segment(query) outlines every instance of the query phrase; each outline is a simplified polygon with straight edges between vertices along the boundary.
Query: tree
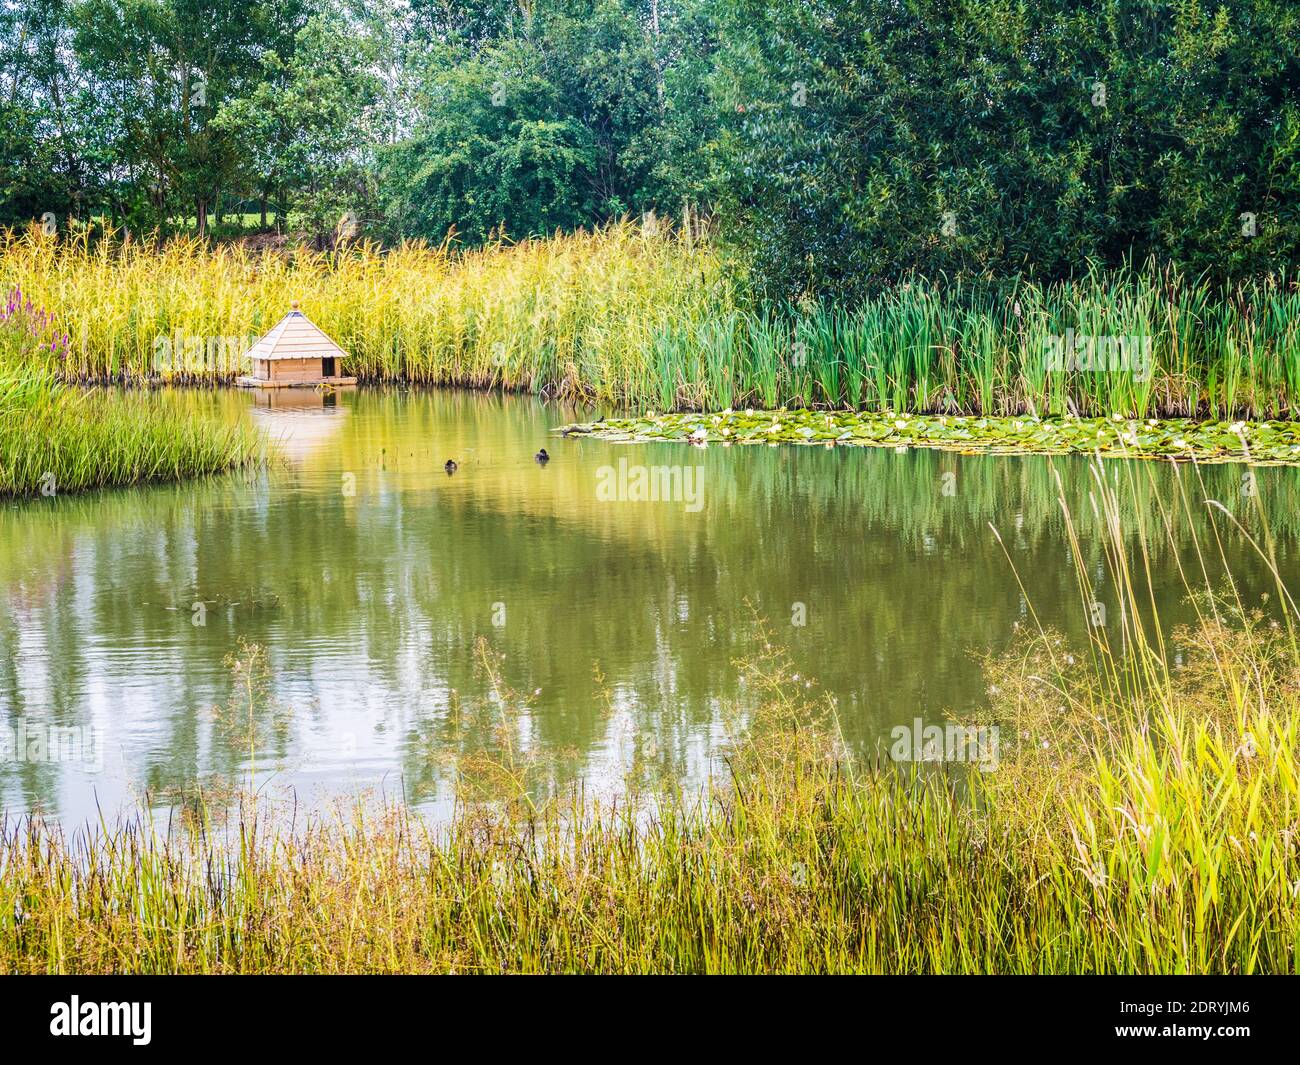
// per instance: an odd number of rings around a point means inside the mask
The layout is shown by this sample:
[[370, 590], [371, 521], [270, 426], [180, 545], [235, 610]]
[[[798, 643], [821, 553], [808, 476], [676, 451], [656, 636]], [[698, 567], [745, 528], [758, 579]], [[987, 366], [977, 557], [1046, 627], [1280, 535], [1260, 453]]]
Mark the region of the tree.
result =
[[481, 241], [499, 227], [516, 237], [597, 223], [627, 213], [677, 208], [683, 194], [703, 184], [680, 160], [694, 156], [681, 115], [695, 116], [700, 92], [685, 85], [701, 68], [683, 64], [687, 52], [678, 19], [661, 0], [538, 0], [515, 16], [490, 3], [454, 18], [440, 5], [421, 5], [426, 19], [417, 25], [410, 55], [419, 69], [414, 123], [410, 136], [384, 155], [382, 176], [391, 222], [398, 233], [440, 238], [452, 227], [466, 240]]
[[30, 0], [0, 7], [0, 225], [20, 225], [50, 214], [60, 217], [77, 213], [86, 195], [86, 166], [78, 149], [79, 119], [69, 98], [72, 76], [67, 59], [69, 30], [66, 5], [59, 0]]
[[[725, 217], [769, 292], [785, 296], [823, 292], [850, 294], [893, 281], [905, 270], [970, 277], [1016, 272], [1064, 277], [1090, 257], [1108, 263], [1154, 255], [1227, 276], [1294, 263], [1300, 242], [1295, 179], [1300, 23], [1294, 8], [1268, 0], [1224, 0], [1212, 9], [1161, 0], [1102, 0], [1086, 3], [1003, 0], [732, 0], [720, 6], [721, 47], [713, 75], [715, 92], [729, 100], [716, 173]], [[1254, 238], [1242, 232], [1245, 213], [1257, 219]]]
[[381, 124], [382, 85], [373, 68], [379, 49], [374, 37], [361, 32], [338, 11], [328, 10], [312, 15], [296, 35], [292, 51], [287, 59], [272, 51], [264, 55], [261, 78], [249, 94], [225, 104], [216, 125], [249, 146], [250, 170], [261, 189], [279, 188], [283, 207], [288, 206], [291, 227], [306, 232], [320, 247], [327, 243], [345, 214], [362, 221], [374, 204], [373, 155]]
[[166, 225], [172, 217], [193, 214], [199, 233], [205, 233], [209, 211], [238, 168], [238, 146], [210, 122], [225, 99], [240, 92], [257, 71], [256, 55], [263, 38], [263, 8], [249, 0], [81, 0], [72, 10], [76, 58], [89, 83], [83, 93], [84, 127], [93, 134], [86, 145], [98, 163], [108, 198], [128, 223]]

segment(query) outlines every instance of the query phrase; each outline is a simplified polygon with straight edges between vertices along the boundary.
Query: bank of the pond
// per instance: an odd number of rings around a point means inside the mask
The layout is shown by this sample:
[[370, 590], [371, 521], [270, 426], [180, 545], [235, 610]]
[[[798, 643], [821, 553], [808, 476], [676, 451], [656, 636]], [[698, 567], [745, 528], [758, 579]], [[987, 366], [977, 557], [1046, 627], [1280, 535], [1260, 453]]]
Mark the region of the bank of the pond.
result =
[[[1002, 692], [986, 725], [956, 733], [981, 745], [983, 772], [862, 764], [844, 756], [829, 719], [778, 651], [750, 665], [757, 707], [738, 720], [726, 780], [700, 797], [664, 795], [600, 810], [573, 803], [538, 807], [518, 787], [517, 765], [464, 767], [468, 781], [486, 781], [495, 804], [463, 806], [451, 826], [434, 830], [403, 809], [343, 812], [290, 826], [246, 805], [223, 816], [192, 805], [170, 832], [145, 820], [72, 838], [35, 820], [8, 821], [0, 835], [0, 971], [181, 973], [502, 972], [1294, 973], [1300, 924], [1300, 853], [1294, 827], [1300, 804], [1295, 659], [1286, 635], [1249, 619], [1234, 627], [1207, 617], [1199, 630], [1181, 635], [1185, 664], [1162, 679], [1090, 673], [1048, 633], [990, 667], [993, 690]], [[894, 758], [926, 758], [908, 732]], [[961, 758], [966, 747], [941, 741], [929, 757]]]
[[251, 465], [265, 459], [266, 447], [252, 428], [240, 422], [227, 423], [145, 393], [112, 394], [99, 389], [85, 390], [59, 383], [49, 373], [25, 371], [0, 376], [0, 496], [34, 494], [50, 496], [65, 492], [183, 479]]
[[1108, 456], [1267, 464], [1300, 463], [1300, 422], [1201, 422], [1184, 419], [990, 417], [783, 409], [774, 411], [726, 410], [713, 414], [648, 412], [640, 416], [564, 425], [555, 431], [566, 436], [585, 435], [621, 441], [679, 441], [695, 445], [798, 444], [827, 446], [926, 447], [969, 453], [1101, 454]]
[[51, 312], [68, 343], [34, 350], [32, 357], [69, 379], [233, 380], [250, 341], [277, 322], [294, 301], [349, 353], [347, 372], [366, 381], [519, 390], [551, 395], [596, 394], [614, 396], [644, 393], [650, 383], [645, 359], [659, 333], [690, 329], [732, 302], [719, 258], [710, 248], [616, 223], [601, 230], [497, 245], [474, 251], [410, 244], [386, 250], [366, 244], [327, 255], [300, 248], [281, 255], [182, 239], [160, 246], [136, 242], [91, 245], [0, 233], [0, 294], [11, 288]]
[[18, 292], [50, 310], [58, 343], [34, 350], [32, 358], [69, 379], [230, 380], [250, 339], [276, 323], [294, 299], [351, 355], [347, 369], [365, 381], [494, 388], [590, 399], [628, 408], [691, 409], [817, 407], [1016, 416], [1028, 413], [1212, 419], [1289, 419], [1300, 409], [1300, 292], [1293, 277], [1270, 276], [1225, 288], [1173, 269], [1089, 269], [1073, 280], [1042, 283], [1015, 276], [981, 282], [907, 279], [852, 306], [759, 302], [745, 296], [745, 281], [711, 245], [620, 222], [599, 230], [476, 249], [356, 246], [335, 253], [255, 251], [194, 241], [101, 243], [0, 233], [0, 293]]

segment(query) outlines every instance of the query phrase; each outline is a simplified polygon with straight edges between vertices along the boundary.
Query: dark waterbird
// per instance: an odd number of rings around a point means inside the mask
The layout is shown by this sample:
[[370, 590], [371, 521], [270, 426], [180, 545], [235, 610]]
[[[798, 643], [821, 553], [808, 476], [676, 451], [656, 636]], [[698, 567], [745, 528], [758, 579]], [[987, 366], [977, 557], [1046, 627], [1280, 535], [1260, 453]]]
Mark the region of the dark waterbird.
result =
[[543, 465], [549, 461], [550, 457], [545, 449], [543, 447], [534, 457], [536, 462]]
[[449, 475], [453, 474], [457, 470], [458, 466], [457, 462], [449, 458], [444, 465], [445, 472]]

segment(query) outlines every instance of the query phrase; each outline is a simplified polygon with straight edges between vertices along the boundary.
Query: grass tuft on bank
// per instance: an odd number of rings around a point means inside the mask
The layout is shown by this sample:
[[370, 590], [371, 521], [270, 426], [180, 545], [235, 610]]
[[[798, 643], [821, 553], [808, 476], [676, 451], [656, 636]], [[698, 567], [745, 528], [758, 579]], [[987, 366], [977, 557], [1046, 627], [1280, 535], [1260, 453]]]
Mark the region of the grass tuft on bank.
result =
[[60, 379], [59, 368], [66, 362], [70, 341], [59, 318], [17, 287], [8, 290], [0, 304], [0, 496], [34, 494], [54, 496], [62, 492], [180, 479], [251, 465], [264, 459], [266, 448], [250, 426], [222, 423], [207, 414], [188, 410], [171, 398], [139, 393], [119, 395], [69, 385]]
[[182, 479], [252, 466], [264, 459], [265, 447], [251, 427], [199, 416], [142, 392], [116, 396], [98, 390], [84, 390], [59, 383], [48, 372], [25, 373], [21, 376], [0, 376], [0, 496], [60, 493]]

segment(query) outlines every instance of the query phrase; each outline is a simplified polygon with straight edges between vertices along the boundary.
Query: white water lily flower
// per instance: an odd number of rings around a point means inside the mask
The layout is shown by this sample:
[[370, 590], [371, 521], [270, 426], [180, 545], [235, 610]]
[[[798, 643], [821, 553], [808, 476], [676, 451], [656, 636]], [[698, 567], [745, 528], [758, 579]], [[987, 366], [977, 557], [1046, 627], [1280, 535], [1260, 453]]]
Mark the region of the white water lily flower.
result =
[[1246, 423], [1243, 421], [1239, 421], [1232, 424], [1228, 430], [1233, 433], [1244, 436], [1246, 433]]
[[895, 427], [900, 430], [906, 428], [907, 424], [905, 420], [895, 420]]
[[1173, 441], [1173, 446], [1179, 448], [1185, 449], [1189, 446], [1186, 440], [1178, 438]]
[[707, 439], [708, 433], [706, 429], [702, 427], [698, 427], [690, 434], [691, 440], [702, 440]]
[[1123, 420], [1123, 416], [1119, 413], [1114, 413], [1112, 416], [1112, 420], [1118, 422]]

